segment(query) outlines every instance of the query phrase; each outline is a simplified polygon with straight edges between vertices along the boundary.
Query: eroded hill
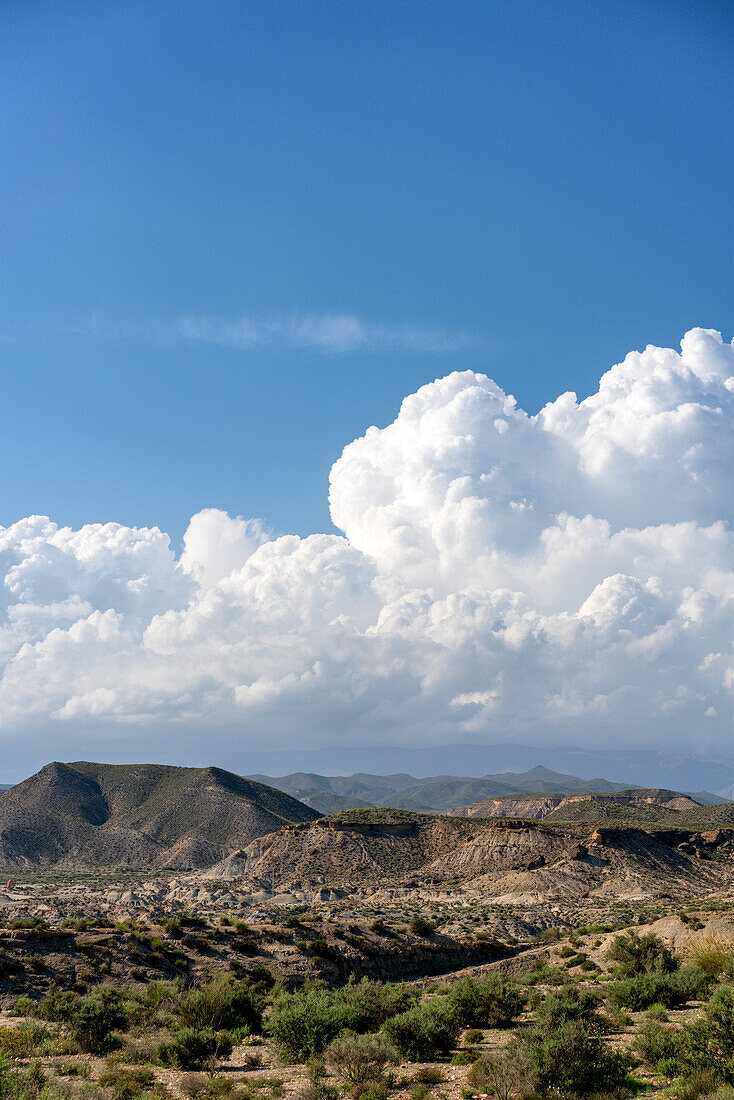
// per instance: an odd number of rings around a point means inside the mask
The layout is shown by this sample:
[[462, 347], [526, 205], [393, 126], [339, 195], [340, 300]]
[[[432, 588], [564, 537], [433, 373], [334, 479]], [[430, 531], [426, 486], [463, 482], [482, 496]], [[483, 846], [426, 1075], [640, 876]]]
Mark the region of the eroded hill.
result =
[[416, 889], [428, 892], [459, 890], [501, 903], [559, 901], [595, 896], [636, 898], [707, 891], [734, 873], [731, 851], [734, 834], [726, 830], [704, 835], [676, 832], [655, 834], [638, 827], [587, 828], [583, 824], [555, 827], [527, 820], [465, 819], [413, 814], [403, 811], [356, 811], [284, 829], [260, 838], [204, 873], [209, 882], [237, 881], [239, 889], [277, 894], [338, 888], [348, 893], [374, 891], [386, 894]]
[[584, 791], [576, 793], [549, 793], [527, 794], [482, 799], [465, 806], [455, 807], [446, 812], [451, 816], [475, 818], [506, 817], [521, 817], [533, 820], [578, 821], [626, 821], [632, 824], [648, 824], [708, 827], [715, 824], [729, 824], [734, 818], [728, 805], [703, 805], [690, 796], [670, 790], [654, 788], [635, 788], [613, 792]]

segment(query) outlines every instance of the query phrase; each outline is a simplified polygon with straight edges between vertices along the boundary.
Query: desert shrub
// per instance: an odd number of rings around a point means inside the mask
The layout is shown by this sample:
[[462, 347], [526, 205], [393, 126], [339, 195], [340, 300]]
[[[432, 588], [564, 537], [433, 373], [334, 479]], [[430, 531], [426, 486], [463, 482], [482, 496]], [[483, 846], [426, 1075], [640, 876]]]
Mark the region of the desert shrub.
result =
[[562, 1023], [574, 1020], [595, 1021], [599, 1023], [597, 1009], [600, 1003], [599, 997], [590, 991], [580, 990], [574, 986], [569, 986], [547, 995], [537, 1009], [536, 1014], [537, 1021], [547, 1027], [553, 1028]]
[[474, 1063], [467, 1076], [467, 1083], [473, 1091], [496, 1097], [496, 1100], [512, 1100], [514, 1096], [529, 1094], [532, 1090], [534, 1075], [531, 1064], [524, 1046], [515, 1039], [501, 1049], [490, 1054], [484, 1054]]
[[683, 1004], [693, 1000], [703, 1000], [708, 996], [712, 982], [710, 976], [696, 965], [690, 965], [679, 968], [671, 977], [671, 981], [679, 996], [679, 1003]]
[[535, 1090], [542, 1093], [552, 1089], [565, 1093], [584, 1095], [601, 1092], [609, 1092], [621, 1087], [626, 1083], [631, 1065], [630, 1056], [606, 1046], [599, 1028], [582, 1020], [570, 1020], [553, 1029], [535, 1025], [523, 1036], [522, 1043], [531, 1071]]
[[68, 990], [63, 991], [56, 986], [52, 986], [36, 1007], [36, 1014], [43, 1019], [56, 1022], [68, 1022], [76, 1010], [79, 1004], [79, 999], [76, 994]]
[[670, 974], [678, 968], [678, 962], [671, 951], [660, 938], [653, 933], [641, 935], [635, 930], [618, 934], [612, 942], [609, 957], [615, 963], [618, 975], [622, 978], [632, 978], [641, 974]]
[[708, 977], [713, 980], [717, 980], [723, 972], [730, 968], [734, 959], [734, 945], [731, 941], [710, 934], [695, 941], [689, 952], [689, 956], [693, 964]]
[[265, 1026], [281, 1053], [303, 1063], [315, 1055], [322, 1053], [345, 1026], [345, 1016], [344, 1007], [324, 989], [317, 988], [289, 993], [283, 992], [274, 1001], [271, 1014]]
[[644, 1063], [653, 1068], [657, 1067], [664, 1063], [666, 1072], [673, 1070], [673, 1077], [678, 1071], [679, 1064], [678, 1059], [680, 1048], [680, 1032], [673, 1028], [664, 1026], [657, 1021], [650, 1021], [642, 1024], [636, 1032], [634, 1042], [634, 1049]]
[[38, 1014], [38, 1004], [25, 994], [22, 994], [14, 999], [11, 1015], [24, 1017]]
[[68, 1020], [68, 1025], [71, 1036], [86, 1053], [101, 1053], [109, 1049], [113, 1042], [113, 1031], [126, 1028], [127, 1022], [122, 999], [117, 990], [104, 986], [99, 986], [79, 1002]]
[[464, 979], [454, 983], [449, 993], [448, 1003], [460, 1027], [505, 1027], [520, 1015], [524, 1006], [524, 999], [518, 988], [498, 974], [491, 974], [485, 978], [477, 979]]
[[669, 1018], [668, 1012], [664, 1005], [656, 1001], [647, 1011], [646, 1016], [649, 1020], [661, 1022], [666, 1022]]
[[249, 1034], [261, 1033], [262, 1027], [262, 1011], [252, 990], [244, 983], [233, 981], [228, 976], [221, 976], [187, 993], [179, 1005], [178, 1013], [182, 1026], [196, 1030], [209, 1029], [216, 1031], [223, 1030], [246, 1029]]
[[435, 925], [427, 919], [419, 915], [415, 915], [411, 920], [410, 925], [410, 930], [415, 934], [423, 936], [430, 936], [435, 930]]
[[468, 1030], [464, 1036], [464, 1041], [468, 1044], [476, 1044], [483, 1041], [484, 1035], [482, 1031], [473, 1027], [472, 1029]]
[[141, 1065], [146, 1065], [154, 1063], [158, 1060], [158, 1052], [159, 1040], [155, 1032], [147, 1031], [140, 1035], [126, 1035], [123, 1042], [123, 1046], [120, 1055], [120, 1059], [124, 1064]]
[[48, 923], [44, 918], [36, 917], [19, 917], [8, 920], [7, 927], [12, 930], [45, 930], [49, 927]]
[[338, 1100], [339, 1093], [337, 1089], [327, 1083], [324, 1063], [319, 1059], [312, 1059], [308, 1067], [308, 1081], [294, 1095], [294, 1100]]
[[734, 1051], [734, 987], [723, 987], [716, 990], [704, 1009], [704, 1017], [714, 1042], [720, 1050], [728, 1052]]
[[99, 1085], [109, 1090], [112, 1100], [139, 1100], [142, 1093], [153, 1088], [155, 1084], [155, 1077], [151, 1069], [140, 1067], [130, 1067], [118, 1065], [106, 1065], [98, 1080]]
[[716, 1093], [718, 1083], [717, 1074], [711, 1068], [701, 1067], [686, 1075], [679, 1083], [675, 1093], [678, 1100], [699, 1100], [704, 1097], [711, 1097]]
[[386, 983], [372, 982], [365, 978], [358, 982], [350, 982], [341, 988], [335, 996], [337, 1001], [342, 1008], [344, 1021], [343, 1026], [357, 1032], [367, 1032], [379, 1029], [386, 1020], [413, 1007], [418, 1001], [418, 993], [403, 983]]
[[620, 1029], [631, 1025], [633, 1021], [631, 1015], [624, 1009], [615, 1007], [607, 1009], [607, 1018], [608, 1022], [612, 1028]]
[[[322, 939], [314, 939], [306, 942], [306, 947], [309, 953], [318, 957], [325, 958], [331, 958], [336, 954], [326, 941]], [[300, 948], [301, 944], [296, 945]]]
[[685, 1075], [690, 1076], [700, 1070], [711, 1070], [719, 1081], [734, 1085], [734, 987], [722, 987], [717, 990], [705, 1006], [703, 1016], [681, 1028], [679, 1057]]
[[169, 1040], [160, 1044], [157, 1051], [158, 1057], [163, 1064], [186, 1070], [198, 1069], [211, 1064], [214, 1059], [222, 1059], [228, 1057], [232, 1049], [231, 1039], [226, 1032], [216, 1032], [209, 1028], [199, 1030], [189, 1027], [180, 1028]]
[[6, 1055], [0, 1053], [0, 1096], [5, 1100], [37, 1100], [42, 1096], [49, 1097], [45, 1087], [46, 1083], [45, 1075], [37, 1064], [31, 1065], [28, 1069], [22, 1070], [13, 1069]]
[[17, 1027], [0, 1026], [0, 1051], [13, 1058], [23, 1058], [30, 1057], [46, 1041], [50, 1038], [50, 1033], [45, 1027], [36, 1025], [21, 1025]]
[[438, 1067], [428, 1065], [417, 1068], [413, 1076], [414, 1082], [430, 1086], [434, 1086], [443, 1082], [444, 1078], [444, 1074]]
[[635, 977], [613, 982], [608, 988], [608, 1002], [614, 1008], [623, 1008], [632, 1011], [641, 1011], [656, 1003], [671, 1007], [686, 999], [670, 978], [655, 974], [642, 973]]
[[370, 1082], [379, 1080], [388, 1064], [396, 1064], [399, 1060], [398, 1054], [395, 1048], [383, 1034], [357, 1034], [351, 1031], [344, 1031], [330, 1045], [326, 1053], [326, 1062], [343, 1081], [353, 1090]]
[[364, 979], [358, 983], [351, 982], [334, 993], [320, 987], [279, 994], [276, 998], [266, 1029], [283, 1053], [301, 1061], [322, 1053], [344, 1028], [359, 1033], [375, 1031], [388, 1019], [408, 1010], [417, 1003], [417, 994], [403, 983], [376, 983]]
[[428, 1061], [436, 1057], [450, 1052], [458, 1039], [459, 1025], [456, 1015], [448, 1006], [437, 1004], [429, 1004], [417, 1006], [386, 1021], [383, 1029], [403, 1056], [412, 1061]]
[[57, 1063], [55, 1067], [56, 1073], [61, 1076], [79, 1077], [85, 1079], [90, 1079], [92, 1072], [92, 1068], [90, 1060], [79, 1062], [79, 1061], [64, 1063]]

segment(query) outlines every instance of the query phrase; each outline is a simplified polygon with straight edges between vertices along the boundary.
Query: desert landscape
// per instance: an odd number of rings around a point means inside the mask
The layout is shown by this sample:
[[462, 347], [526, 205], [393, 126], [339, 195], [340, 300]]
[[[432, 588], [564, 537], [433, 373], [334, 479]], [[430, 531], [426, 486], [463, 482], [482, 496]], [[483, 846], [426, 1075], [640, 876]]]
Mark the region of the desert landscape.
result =
[[[498, 780], [445, 777], [420, 786], [448, 806], [439, 814], [394, 805], [344, 808], [324, 815], [277, 787], [219, 769], [56, 762], [0, 794], [0, 838], [5, 886], [0, 892], [0, 1046], [4, 1095], [127, 1100], [136, 1097], [242, 1098], [449, 1100], [537, 1095], [700, 1096], [730, 1086], [734, 1007], [734, 805], [711, 796], [707, 804], [681, 792], [590, 782], [539, 769]], [[360, 800], [378, 777], [341, 777], [341, 801]], [[456, 790], [487, 792], [494, 781], [510, 791], [458, 807]]]

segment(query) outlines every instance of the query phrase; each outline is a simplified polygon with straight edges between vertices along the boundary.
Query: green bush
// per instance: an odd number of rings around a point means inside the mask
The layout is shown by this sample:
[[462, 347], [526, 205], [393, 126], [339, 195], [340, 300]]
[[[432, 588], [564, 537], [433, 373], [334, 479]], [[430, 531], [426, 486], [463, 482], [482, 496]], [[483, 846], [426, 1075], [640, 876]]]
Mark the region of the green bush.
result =
[[343, 1010], [344, 1026], [356, 1032], [367, 1032], [379, 1029], [388, 1018], [411, 1009], [418, 1001], [418, 995], [415, 990], [403, 983], [379, 983], [363, 978], [359, 983], [350, 982], [339, 990], [334, 996]]
[[412, 918], [410, 925], [410, 930], [415, 934], [423, 936], [430, 936], [435, 930], [435, 926], [432, 922], [421, 916], [417, 915]]
[[417, 993], [404, 984], [381, 984], [364, 979], [358, 983], [351, 982], [334, 993], [320, 987], [301, 990], [294, 993], [282, 993], [276, 997], [266, 1029], [283, 1053], [301, 1062], [322, 1053], [344, 1028], [359, 1033], [375, 1031], [388, 1019], [412, 1008], [417, 1002]]
[[696, 1072], [706, 1070], [713, 1072], [719, 1082], [734, 1084], [734, 988], [722, 987], [716, 991], [707, 1005], [701, 1018], [685, 1025], [680, 1032], [680, 1046], [678, 1055], [685, 1076], [690, 1076]]
[[713, 936], [707, 936], [697, 940], [694, 944], [690, 954], [695, 966], [713, 980], [717, 980], [723, 972], [730, 970], [734, 959], [734, 945], [731, 940]]
[[57, 986], [52, 986], [36, 1007], [36, 1014], [43, 1019], [56, 1022], [68, 1022], [78, 1007], [80, 999], [74, 992], [68, 990], [62, 991]]
[[326, 990], [317, 988], [293, 993], [282, 992], [274, 1001], [271, 1014], [266, 1025], [266, 1030], [275, 1042], [281, 1053], [299, 1062], [304, 1062], [315, 1055], [322, 1053], [346, 1025], [344, 1007]]
[[570, 986], [548, 994], [539, 1006], [536, 1012], [536, 1020], [549, 1028], [553, 1028], [562, 1023], [574, 1020], [594, 1021], [600, 1025], [597, 1011], [600, 1001], [599, 997], [590, 991], [580, 990], [575, 986]]
[[487, 977], [479, 979], [466, 978], [454, 983], [449, 992], [448, 1003], [458, 1022], [460, 1027], [488, 1027], [493, 1028], [506, 1027], [521, 1014], [524, 1006], [524, 998], [516, 986], [498, 974], [492, 974]]
[[251, 988], [244, 983], [234, 981], [225, 976], [221, 976], [187, 993], [180, 1003], [178, 1014], [183, 1027], [196, 1030], [209, 1029], [216, 1031], [223, 1030], [246, 1029], [248, 1034], [259, 1034], [262, 1030], [262, 1010]]
[[122, 999], [118, 991], [106, 986], [99, 986], [79, 1002], [68, 1020], [68, 1025], [71, 1036], [86, 1053], [101, 1053], [109, 1049], [113, 1043], [113, 1032], [125, 1028], [127, 1023]]
[[660, 1003], [666, 1007], [672, 1007], [685, 1001], [685, 996], [670, 978], [655, 974], [641, 973], [637, 977], [624, 979], [613, 983], [608, 987], [608, 1003], [615, 1008], [623, 1008], [633, 1011], [641, 1011], [656, 1003]]
[[679, 994], [681, 1004], [694, 1000], [705, 1000], [708, 996], [712, 982], [710, 976], [703, 971], [696, 965], [682, 967], [671, 976], [671, 980]]
[[456, 1043], [460, 1026], [456, 1015], [449, 1006], [437, 1004], [429, 1004], [417, 1006], [386, 1021], [383, 1029], [402, 1055], [412, 1061], [429, 1061], [436, 1057], [449, 1053]]
[[635, 1034], [634, 1049], [645, 1064], [652, 1068], [657, 1068], [664, 1065], [664, 1072], [668, 1075], [675, 1076], [679, 1071], [679, 1055], [681, 1046], [680, 1032], [674, 1028], [667, 1026], [655, 1021], [650, 1021], [642, 1024]]
[[152, 1089], [155, 1084], [155, 1077], [151, 1069], [142, 1067], [129, 1067], [118, 1065], [107, 1065], [102, 1072], [98, 1080], [100, 1086], [109, 1090], [112, 1100], [139, 1100], [142, 1094]]
[[37, 1052], [38, 1048], [50, 1038], [50, 1033], [45, 1027], [38, 1025], [30, 1025], [22, 1024], [18, 1027], [0, 1026], [0, 1051], [13, 1058], [26, 1058]]
[[678, 968], [678, 962], [671, 951], [658, 936], [652, 933], [641, 935], [634, 930], [618, 934], [612, 942], [609, 957], [615, 963], [618, 975], [622, 978], [632, 978], [641, 974], [670, 974]]
[[232, 1050], [232, 1042], [227, 1032], [216, 1032], [209, 1028], [198, 1030], [188, 1027], [180, 1029], [168, 1040], [160, 1044], [156, 1053], [162, 1064], [185, 1070], [199, 1069], [207, 1066], [215, 1059], [227, 1058]]
[[615, 1090], [625, 1085], [632, 1062], [629, 1056], [606, 1046], [599, 1028], [582, 1020], [570, 1020], [553, 1029], [535, 1025], [523, 1037], [522, 1044], [532, 1071], [535, 1089], [541, 1093], [552, 1089], [562, 1093], [573, 1093], [584, 1095]]
[[38, 1015], [38, 1004], [25, 994], [22, 994], [14, 999], [11, 1015], [15, 1016], [29, 1016]]
[[354, 1089], [379, 1080], [388, 1064], [395, 1064], [399, 1061], [398, 1052], [384, 1034], [367, 1034], [359, 1035], [352, 1031], [344, 1031], [331, 1043], [326, 1053], [326, 1062], [342, 1080], [345, 1084]]

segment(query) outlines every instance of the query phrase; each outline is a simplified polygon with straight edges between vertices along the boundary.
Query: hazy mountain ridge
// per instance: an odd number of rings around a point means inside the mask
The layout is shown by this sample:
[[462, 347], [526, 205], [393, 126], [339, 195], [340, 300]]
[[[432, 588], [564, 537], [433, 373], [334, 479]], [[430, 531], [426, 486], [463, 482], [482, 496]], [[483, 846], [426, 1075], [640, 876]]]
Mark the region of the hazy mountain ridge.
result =
[[439, 814], [483, 799], [507, 797], [527, 792], [563, 794], [582, 791], [613, 792], [624, 789], [625, 785], [598, 778], [586, 780], [537, 766], [522, 773], [508, 772], [480, 777], [441, 775], [420, 779], [405, 773], [382, 776], [359, 772], [349, 776], [335, 776], [298, 772], [278, 777], [254, 775], [249, 778], [281, 790], [323, 813], [332, 813], [342, 810], [376, 807], [390, 807]]
[[333, 745], [316, 749], [287, 749], [248, 753], [248, 771], [278, 776], [299, 771], [306, 773], [338, 772], [344, 775], [372, 770], [388, 773], [410, 773], [421, 782], [445, 774], [470, 776], [501, 775], [508, 771], [521, 773], [538, 765], [562, 773], [580, 776], [586, 784], [595, 776], [602, 775], [627, 788], [637, 786], [688, 791], [712, 791], [728, 799], [734, 795], [734, 756], [721, 753], [694, 753], [664, 749], [595, 749], [584, 746], [534, 745], [507, 742], [484, 745], [459, 742], [441, 746], [417, 747]]

